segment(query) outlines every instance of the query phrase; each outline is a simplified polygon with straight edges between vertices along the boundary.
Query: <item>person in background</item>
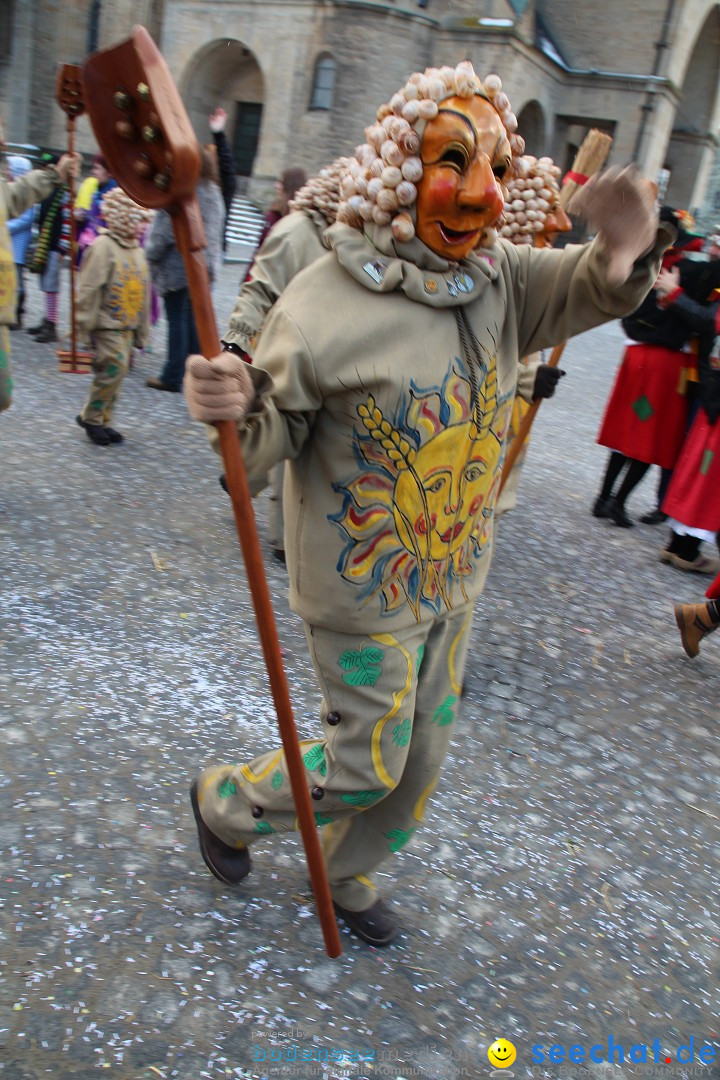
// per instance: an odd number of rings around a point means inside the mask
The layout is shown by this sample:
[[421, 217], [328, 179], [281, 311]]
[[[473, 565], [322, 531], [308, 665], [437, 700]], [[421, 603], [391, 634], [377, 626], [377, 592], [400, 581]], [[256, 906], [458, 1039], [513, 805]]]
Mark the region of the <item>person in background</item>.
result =
[[680, 317], [698, 337], [699, 406], [682, 448], [661, 508], [667, 516], [671, 532], [669, 543], [660, 551], [660, 559], [680, 570], [716, 575], [720, 569], [720, 560], [701, 553], [702, 540], [713, 542], [720, 528], [720, 374], [720, 300], [709, 304], [698, 303], [682, 288], [680, 271], [676, 268], [660, 272], [655, 288], [662, 306]]
[[[20, 216], [8, 220], [7, 226], [12, 241], [14, 262], [17, 276], [17, 299], [14, 319], [9, 328], [12, 332], [22, 329], [23, 322], [25, 291], [24, 272], [28, 247], [32, 236], [33, 214], [33, 207], [29, 206]], [[32, 163], [28, 158], [20, 156], [10, 155], [7, 159], [10, 180], [17, 180], [31, 171]]]
[[[171, 217], [165, 210], [156, 212], [144, 247], [153, 282], [164, 302], [168, 326], [168, 348], [166, 362], [160, 376], [147, 379], [146, 386], [155, 390], [177, 393], [181, 391], [187, 355], [199, 351], [199, 345], [183, 258], [176, 244]], [[215, 281], [221, 258], [224, 207], [217, 178], [216, 163], [207, 148], [201, 147], [201, 174], [196, 191], [207, 242], [204, 253], [211, 286]]]
[[[93, 159], [91, 178], [96, 181], [96, 185], [91, 195], [89, 207], [86, 211], [76, 200], [75, 209], [75, 215], [78, 229], [77, 250], [78, 265], [80, 264], [85, 251], [90, 245], [98, 234], [100, 229], [106, 225], [103, 217], [101, 208], [104, 195], [117, 186], [117, 182], [111, 175], [106, 159], [102, 154], [98, 153]], [[83, 203], [92, 186], [88, 184], [87, 190], [83, 192]]]
[[[65, 184], [53, 191], [40, 205], [38, 216], [38, 235], [32, 258], [28, 263], [28, 269], [40, 275], [40, 286], [44, 295], [44, 315], [40, 323], [26, 330], [39, 343], [55, 343], [58, 339], [57, 327], [58, 317], [58, 296], [60, 284], [60, 271], [63, 257], [68, 254], [70, 245], [69, 216], [69, 194]], [[44, 154], [42, 159], [52, 165], [58, 159], [50, 154]]]
[[[289, 212], [271, 229], [261, 247], [257, 250], [247, 278], [241, 287], [223, 342], [224, 349], [235, 352], [250, 362], [265, 319], [284, 290], [296, 275], [329, 251], [323, 238], [326, 231], [335, 221], [339, 200], [339, 182], [351, 163], [349, 158], [340, 157], [299, 188], [289, 206]], [[280, 462], [270, 470], [269, 479], [272, 490], [269, 523], [273, 556], [285, 564], [283, 498], [284, 462]], [[224, 475], [219, 482], [227, 490]]]
[[[257, 244], [256, 251], [259, 251], [274, 225], [289, 213], [290, 204], [298, 192], [307, 182], [305, 170], [300, 167], [292, 167], [285, 170], [280, 178], [276, 183], [276, 195], [265, 216], [265, 223]], [[251, 262], [243, 281], [249, 280], [253, 267]]]
[[[661, 489], [662, 495], [684, 440], [694, 391], [694, 357], [684, 349], [692, 331], [673, 313], [659, 309], [655, 292], [651, 291], [637, 310], [621, 321], [628, 340], [606, 408], [597, 442], [611, 451], [600, 489], [592, 507], [592, 516], [610, 519], [618, 527], [631, 528], [635, 524], [626, 511], [626, 503], [653, 463], [663, 470]], [[681, 265], [689, 253], [698, 252], [703, 239], [684, 231], [678, 211], [664, 205], [660, 211], [660, 220], [679, 230], [675, 242], [663, 257], [663, 268]], [[655, 524], [659, 518], [655, 511], [645, 516], [647, 524]]]
[[223, 252], [226, 248], [226, 228], [236, 188], [236, 167], [228, 139], [225, 133], [225, 128], [227, 121], [227, 113], [221, 107], [217, 107], [210, 115], [208, 121], [213, 137], [213, 143], [209, 144], [216, 156], [218, 176], [223, 200], [225, 207], [225, 214], [222, 245]]
[[149, 274], [145, 257], [137, 238], [152, 213], [137, 205], [118, 186], [106, 193], [102, 201], [102, 215], [107, 224], [87, 250], [79, 274], [76, 309], [78, 327], [83, 334], [91, 335], [96, 354], [93, 366], [94, 376], [86, 403], [76, 420], [92, 443], [103, 446], [123, 442], [123, 436], [110, 426], [119, 391], [128, 369], [133, 346], [141, 348], [145, 345], [149, 329]]
[[[16, 292], [17, 282], [15, 264], [7, 222], [21, 215], [39, 201], [51, 196], [52, 191], [62, 190], [71, 175], [76, 176], [79, 168], [79, 155], [64, 154], [55, 166], [47, 161], [42, 168], [32, 170], [12, 181], [0, 177], [0, 412], [9, 408], [12, 401], [12, 375], [10, 355], [10, 336], [7, 328], [16, 320]], [[2, 125], [0, 120], [0, 151], [4, 151], [5, 146]]]

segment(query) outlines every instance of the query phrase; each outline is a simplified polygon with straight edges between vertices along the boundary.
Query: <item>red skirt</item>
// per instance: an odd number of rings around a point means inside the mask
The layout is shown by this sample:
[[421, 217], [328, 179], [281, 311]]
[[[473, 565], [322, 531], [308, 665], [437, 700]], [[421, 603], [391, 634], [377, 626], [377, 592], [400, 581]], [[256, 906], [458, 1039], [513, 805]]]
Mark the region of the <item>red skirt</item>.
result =
[[682, 446], [686, 430], [688, 409], [686, 392], [687, 368], [693, 359], [687, 354], [649, 345], [633, 344], [626, 348], [607, 406], [597, 442], [628, 457], [670, 469], [674, 467]]
[[720, 599], [720, 574], [713, 580], [713, 581], [708, 588], [705, 595], [710, 599], [716, 600]]
[[720, 530], [720, 420], [711, 426], [704, 411], [701, 407], [698, 412], [683, 446], [661, 509], [677, 521], [692, 528], [716, 532]]

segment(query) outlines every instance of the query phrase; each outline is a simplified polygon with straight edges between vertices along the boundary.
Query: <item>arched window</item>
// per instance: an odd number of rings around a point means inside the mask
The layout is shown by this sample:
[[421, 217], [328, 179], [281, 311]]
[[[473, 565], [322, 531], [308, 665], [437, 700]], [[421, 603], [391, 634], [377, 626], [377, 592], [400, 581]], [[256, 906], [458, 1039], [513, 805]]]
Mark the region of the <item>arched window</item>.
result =
[[328, 110], [332, 109], [336, 72], [336, 63], [329, 55], [323, 55], [316, 61], [310, 105], [310, 110]]

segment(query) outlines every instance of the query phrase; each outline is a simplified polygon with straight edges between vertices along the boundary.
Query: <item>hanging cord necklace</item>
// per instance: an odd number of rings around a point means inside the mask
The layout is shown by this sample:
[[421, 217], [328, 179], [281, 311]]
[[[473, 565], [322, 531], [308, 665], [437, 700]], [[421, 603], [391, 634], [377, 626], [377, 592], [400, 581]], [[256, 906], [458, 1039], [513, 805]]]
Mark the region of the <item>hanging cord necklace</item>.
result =
[[473, 415], [478, 432], [482, 431], [484, 410], [481, 406], [480, 397], [480, 387], [478, 377], [478, 367], [483, 381], [486, 379], [488, 371], [487, 365], [483, 360], [481, 347], [471, 326], [464, 307], [461, 305], [453, 308], [457, 324], [462, 351], [468, 367], [471, 387]]

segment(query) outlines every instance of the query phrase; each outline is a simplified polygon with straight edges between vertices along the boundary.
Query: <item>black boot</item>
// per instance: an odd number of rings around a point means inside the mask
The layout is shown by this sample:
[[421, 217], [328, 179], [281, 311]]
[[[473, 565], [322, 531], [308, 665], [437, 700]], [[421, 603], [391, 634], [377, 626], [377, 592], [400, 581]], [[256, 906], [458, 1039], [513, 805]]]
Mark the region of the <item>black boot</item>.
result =
[[58, 340], [57, 335], [56, 324], [48, 320], [45, 320], [45, 325], [40, 332], [34, 335], [37, 343], [52, 343]]
[[34, 336], [40, 333], [45, 327], [47, 320], [42, 319], [40, 323], [34, 326], [27, 328], [26, 332], [30, 335]]
[[95, 445], [106, 446], [110, 444], [112, 440], [104, 427], [98, 424], [91, 424], [85, 421], [80, 414], [76, 418], [77, 424], [85, 430], [87, 436]]
[[630, 528], [634, 526], [634, 522], [629, 518], [625, 511], [624, 505], [616, 499], [611, 499], [606, 505], [606, 512], [605, 516], [609, 517], [616, 525], [625, 528]]

